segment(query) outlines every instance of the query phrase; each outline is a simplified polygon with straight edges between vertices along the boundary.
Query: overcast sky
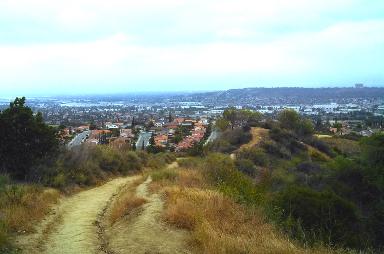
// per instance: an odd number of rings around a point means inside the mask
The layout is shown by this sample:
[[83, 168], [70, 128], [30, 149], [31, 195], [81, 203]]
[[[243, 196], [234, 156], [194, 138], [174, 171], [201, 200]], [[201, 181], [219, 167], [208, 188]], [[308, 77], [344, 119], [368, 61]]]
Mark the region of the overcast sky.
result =
[[113, 93], [147, 91], [213, 90], [261, 86], [350, 86], [358, 82], [368, 85], [384, 85], [384, 0], [378, 0], [203, 0], [5, 0], [0, 0], [0, 96], [12, 94]]

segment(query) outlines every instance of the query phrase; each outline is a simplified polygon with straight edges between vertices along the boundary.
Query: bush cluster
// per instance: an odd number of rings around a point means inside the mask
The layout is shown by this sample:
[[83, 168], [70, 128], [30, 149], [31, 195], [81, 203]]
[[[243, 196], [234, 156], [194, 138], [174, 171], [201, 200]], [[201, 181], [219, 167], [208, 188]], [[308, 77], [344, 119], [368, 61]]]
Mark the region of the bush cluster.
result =
[[360, 235], [355, 233], [361, 231], [361, 219], [358, 213], [358, 210], [354, 204], [342, 198], [331, 191], [316, 191], [308, 187], [290, 186], [278, 194], [272, 202], [279, 208], [280, 214], [280, 224], [286, 232], [304, 242], [312, 245], [318, 242], [323, 242], [332, 245], [343, 243], [343, 245], [351, 247], [360, 247], [361, 240]]
[[44, 182], [45, 184], [60, 188], [75, 184], [80, 185], [94, 185], [101, 181], [105, 180], [109, 175], [116, 174], [120, 174], [125, 175], [131, 172], [135, 172], [139, 170], [143, 167], [145, 160], [136, 153], [132, 151], [124, 150], [120, 150], [106, 146], [82, 146], [63, 153], [44, 178]]
[[227, 156], [220, 154], [210, 154], [206, 159], [204, 165], [204, 170], [208, 178], [212, 183], [214, 185], [226, 194], [241, 203], [245, 203], [251, 205], [258, 205], [261, 201], [261, 192], [250, 178], [246, 176], [237, 170], [234, 163], [232, 159]]
[[235, 129], [228, 129], [222, 133], [218, 139], [214, 141], [210, 145], [210, 150], [214, 152], [229, 153], [233, 152], [235, 150], [241, 145], [247, 143], [252, 139], [252, 135], [251, 134], [247, 128], [237, 128]]
[[[299, 240], [307, 245], [315, 245], [322, 244], [345, 248], [353, 248], [359, 250], [365, 250], [372, 249], [374, 253], [382, 253], [384, 246], [384, 148], [384, 134], [376, 134], [369, 138], [362, 138], [360, 142], [339, 140], [332, 142], [325, 142], [313, 136], [312, 124], [294, 112], [290, 111], [281, 113], [277, 121], [267, 120], [269, 131], [269, 139], [264, 140], [255, 147], [239, 149], [236, 153], [236, 160], [232, 160], [223, 155], [215, 154], [208, 156], [203, 164], [208, 178], [218, 189], [240, 202], [250, 205], [258, 204], [264, 206], [267, 216], [292, 237]], [[229, 139], [221, 139], [221, 147], [228, 148], [215, 151], [231, 151]], [[339, 150], [331, 148], [328, 143]]]

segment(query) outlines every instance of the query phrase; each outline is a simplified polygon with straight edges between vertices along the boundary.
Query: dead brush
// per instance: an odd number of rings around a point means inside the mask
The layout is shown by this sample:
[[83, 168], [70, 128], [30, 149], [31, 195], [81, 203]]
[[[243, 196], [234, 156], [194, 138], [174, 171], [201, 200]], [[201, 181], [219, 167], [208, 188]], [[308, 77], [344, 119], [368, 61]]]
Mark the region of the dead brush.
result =
[[26, 231], [24, 232], [29, 232], [33, 230], [33, 225], [34, 221], [42, 219], [46, 215], [49, 210], [51, 205], [57, 201], [61, 193], [53, 189], [48, 189], [44, 190], [33, 186], [19, 186], [16, 188], [22, 188], [22, 190], [12, 190], [8, 195], [6, 199], [8, 199], [4, 202], [4, 206], [0, 208], [1, 211], [4, 216], [4, 220], [5, 224], [10, 231], [19, 232]]
[[204, 190], [196, 188], [189, 188], [173, 186], [164, 188], [164, 192], [167, 199], [167, 205], [162, 218], [168, 223], [176, 227], [186, 229], [192, 231], [193, 241], [203, 253], [301, 253], [302, 251], [282, 236], [275, 231], [271, 225], [266, 223], [260, 212], [256, 211], [250, 211], [246, 208], [236, 203], [229, 198], [218, 192], [211, 190]]
[[142, 183], [144, 179], [143, 177], [136, 179], [131, 185], [122, 192], [113, 204], [109, 214], [109, 221], [112, 225], [125, 216], [130, 214], [147, 202], [147, 199], [146, 199], [142, 197], [138, 197], [135, 195], [135, 191], [136, 187]]

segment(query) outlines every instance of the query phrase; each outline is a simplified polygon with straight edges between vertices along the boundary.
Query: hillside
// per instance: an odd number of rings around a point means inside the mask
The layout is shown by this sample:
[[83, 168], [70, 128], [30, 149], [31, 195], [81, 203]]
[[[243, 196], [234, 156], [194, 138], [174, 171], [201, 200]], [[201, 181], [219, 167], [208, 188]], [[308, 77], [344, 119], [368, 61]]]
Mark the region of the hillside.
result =
[[264, 105], [287, 104], [285, 103], [300, 104], [317, 104], [333, 102], [337, 101], [342, 102], [352, 102], [353, 99], [361, 98], [372, 99], [379, 99], [384, 97], [384, 88], [379, 87], [369, 88], [358, 88], [360, 89], [344, 87], [346, 88], [300, 88], [296, 87], [288, 88], [261, 88], [230, 89], [226, 91], [222, 91], [202, 93], [198, 93], [190, 95], [184, 95], [185, 99], [191, 101], [197, 101], [205, 103], [213, 103], [227, 105], [243, 105], [250, 103]]
[[[268, 119], [258, 122], [250, 122], [245, 110], [225, 112], [223, 118], [219, 120], [220, 126], [228, 126], [222, 132], [221, 136], [210, 145], [209, 150], [231, 155], [232, 162], [219, 162], [226, 157], [217, 157], [210, 168], [215, 168], [216, 164], [242, 174], [247, 180], [234, 181], [220, 170], [218, 181], [220, 190], [249, 206], [262, 208], [263, 214], [285, 234], [307, 246], [328, 245], [355, 249], [382, 248], [382, 233], [384, 229], [382, 222], [383, 211], [381, 206], [383, 190], [382, 174], [383, 164], [379, 154], [382, 152], [383, 134], [377, 134], [369, 138], [362, 138], [358, 141], [338, 137], [315, 135], [312, 122], [289, 110], [282, 111], [275, 120]], [[229, 187], [224, 183], [228, 181]]]

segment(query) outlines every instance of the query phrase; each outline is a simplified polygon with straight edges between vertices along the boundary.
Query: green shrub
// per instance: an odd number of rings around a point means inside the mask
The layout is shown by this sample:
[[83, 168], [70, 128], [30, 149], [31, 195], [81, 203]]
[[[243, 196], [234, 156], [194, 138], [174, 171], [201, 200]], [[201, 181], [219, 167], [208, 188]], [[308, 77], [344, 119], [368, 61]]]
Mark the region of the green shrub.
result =
[[360, 207], [364, 217], [363, 221], [365, 230], [363, 231], [367, 236], [366, 244], [376, 248], [384, 248], [384, 190], [383, 185], [380, 184], [380, 178], [373, 168], [365, 168], [360, 164], [352, 160], [341, 157], [337, 157], [330, 165], [333, 170], [329, 180], [329, 184], [334, 191], [339, 195], [352, 201]]
[[22, 197], [24, 196], [26, 192], [26, 187], [25, 189], [23, 185], [7, 185], [4, 191], [4, 195], [6, 198], [6, 203], [10, 204], [15, 203], [19, 203], [22, 201]]
[[[362, 158], [363, 160], [368, 166], [378, 168], [384, 168], [384, 133], [377, 133], [370, 137], [363, 138], [360, 143], [361, 143], [362, 149]], [[384, 179], [382, 182], [384, 187]], [[383, 177], [384, 173], [382, 173]]]
[[231, 145], [229, 141], [220, 138], [214, 141], [209, 144], [209, 149], [212, 151], [216, 152], [229, 153], [235, 150], [236, 150], [237, 147], [233, 145]]
[[255, 147], [251, 147], [253, 148], [244, 148], [239, 151], [236, 155], [236, 158], [242, 159], [246, 159], [252, 161], [255, 165], [264, 167], [268, 165], [268, 158], [264, 151], [262, 149]]
[[216, 152], [229, 153], [235, 150], [241, 145], [247, 143], [252, 139], [252, 135], [249, 131], [249, 128], [237, 128], [232, 130], [232, 129], [224, 131], [220, 136], [219, 138], [214, 141], [210, 145], [210, 150]]
[[306, 146], [300, 141], [299, 140], [298, 136], [293, 131], [279, 128], [272, 128], [269, 133], [271, 138], [271, 139], [275, 141], [281, 149], [285, 149], [289, 151], [289, 152], [293, 154], [297, 154], [305, 150], [306, 150]]
[[256, 167], [252, 161], [248, 159], [237, 159], [235, 162], [237, 169], [241, 172], [252, 177], [255, 177], [256, 175]]
[[139, 171], [142, 167], [143, 166], [140, 158], [136, 153], [132, 151], [129, 151], [121, 156], [123, 161], [121, 167], [121, 171], [122, 173], [126, 173], [130, 171]]
[[314, 132], [314, 126], [311, 120], [301, 117], [296, 111], [288, 109], [281, 111], [278, 116], [278, 119], [280, 123], [281, 128], [296, 132], [294, 133], [300, 137], [304, 137], [311, 136]]
[[335, 154], [332, 150], [328, 145], [327, 143], [320, 139], [312, 136], [312, 137], [306, 139], [305, 142], [306, 143], [314, 147], [320, 151], [331, 157], [334, 157], [335, 155]]
[[329, 147], [333, 149], [334, 151], [331, 150], [331, 154], [329, 154], [323, 150], [316, 146], [312, 144], [311, 145], [315, 147], [329, 155], [330, 156], [335, 158], [336, 154], [340, 154], [345, 156], [352, 157], [359, 156], [361, 152], [361, 150], [358, 142], [356, 141], [338, 137], [332, 137], [330, 138], [325, 138], [321, 140], [322, 142], [326, 143]]
[[189, 157], [187, 158], [183, 158], [179, 160], [178, 161], [179, 166], [183, 168], [189, 169], [193, 169], [198, 168], [202, 165], [202, 159], [197, 157]]
[[178, 175], [178, 174], [175, 169], [161, 169], [163, 170], [158, 170], [151, 173], [152, 180], [155, 181], [167, 180], [171, 181], [175, 181]]
[[274, 156], [285, 159], [289, 159], [291, 158], [291, 154], [289, 150], [288, 150], [283, 146], [278, 145], [276, 142], [270, 141], [265, 141], [261, 144], [267, 153], [268, 153]]
[[141, 164], [144, 166], [147, 166], [150, 155], [146, 152], [141, 150], [137, 151], [136, 152], [136, 153], [140, 159], [141, 160]]
[[141, 169], [148, 160], [149, 155], [145, 152], [135, 152], [124, 149], [120, 150], [116, 148], [105, 146], [98, 146], [94, 147], [88, 146], [81, 146], [70, 151], [64, 152], [57, 161], [53, 171], [51, 169], [50, 174], [45, 177], [44, 181], [47, 185], [62, 188], [72, 184], [87, 185], [94, 185], [106, 179], [108, 174], [127, 174], [130, 172], [136, 172]]
[[9, 242], [7, 228], [4, 222], [1, 217], [2, 216], [0, 213], [0, 253], [6, 253], [6, 250], [9, 246]]
[[1, 175], [0, 173], [0, 194], [3, 190], [4, 191], [5, 188], [8, 183], [9, 185], [10, 180], [8, 175]]
[[160, 153], [156, 154], [151, 154], [151, 155], [148, 160], [147, 165], [147, 167], [154, 169], [159, 169], [165, 167], [167, 163], [165, 158], [164, 154]]
[[358, 214], [357, 209], [352, 203], [330, 191], [324, 191], [318, 192], [306, 187], [290, 186], [276, 196], [274, 203], [280, 210], [280, 223], [284, 230], [292, 236], [308, 244], [314, 244], [321, 241], [327, 244], [344, 246], [349, 247], [361, 247], [361, 243], [362, 239], [360, 234], [361, 230], [361, 219]]
[[67, 179], [64, 173], [60, 173], [54, 177], [52, 183], [53, 186], [59, 188], [61, 188], [65, 187], [67, 183]]
[[315, 149], [310, 149], [309, 151], [309, 155], [310, 157], [313, 161], [322, 162], [327, 162], [329, 160], [327, 156]]
[[166, 163], [170, 164], [171, 163], [175, 161], [176, 161], [176, 156], [172, 153], [165, 153], [165, 159]]
[[245, 203], [251, 205], [256, 205], [260, 203], [262, 199], [262, 192], [258, 189], [250, 178], [246, 176], [242, 173], [235, 169], [235, 165], [232, 159], [227, 156], [220, 154], [210, 154], [206, 159], [204, 165], [204, 171], [212, 183], [216, 187], [225, 194], [233, 198], [241, 203]]
[[153, 169], [159, 169], [164, 167], [168, 164], [173, 162], [177, 159], [176, 158], [173, 154], [167, 153], [158, 153], [156, 154], [150, 154], [147, 161], [146, 166]]
[[100, 155], [98, 159], [100, 168], [105, 171], [113, 172], [115, 173], [119, 171], [122, 163], [122, 160], [117, 151], [113, 150], [112, 148], [100, 146], [96, 148], [99, 149]]

